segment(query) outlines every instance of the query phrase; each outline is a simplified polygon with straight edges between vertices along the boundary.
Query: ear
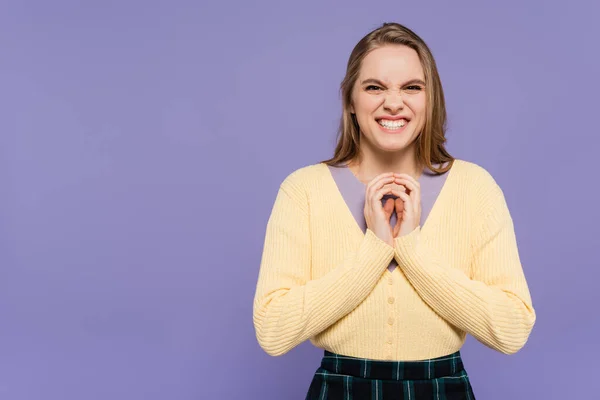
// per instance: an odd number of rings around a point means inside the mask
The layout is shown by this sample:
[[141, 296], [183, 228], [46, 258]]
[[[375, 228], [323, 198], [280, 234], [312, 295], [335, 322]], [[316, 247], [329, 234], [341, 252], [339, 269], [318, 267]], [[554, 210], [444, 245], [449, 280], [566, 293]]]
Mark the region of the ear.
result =
[[354, 108], [352, 104], [350, 104], [349, 109], [351, 114], [355, 114]]

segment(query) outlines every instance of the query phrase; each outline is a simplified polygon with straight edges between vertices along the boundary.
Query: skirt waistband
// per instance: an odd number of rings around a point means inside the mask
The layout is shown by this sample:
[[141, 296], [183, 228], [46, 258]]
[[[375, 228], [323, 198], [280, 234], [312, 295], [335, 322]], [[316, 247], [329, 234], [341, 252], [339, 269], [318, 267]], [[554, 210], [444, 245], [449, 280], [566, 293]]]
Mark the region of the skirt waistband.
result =
[[460, 351], [448, 355], [430, 359], [414, 361], [390, 361], [376, 360], [347, 356], [338, 354], [325, 350], [321, 363], [321, 368], [332, 374], [346, 375], [365, 379], [388, 380], [421, 380], [434, 379], [451, 376], [461, 373], [464, 369]]

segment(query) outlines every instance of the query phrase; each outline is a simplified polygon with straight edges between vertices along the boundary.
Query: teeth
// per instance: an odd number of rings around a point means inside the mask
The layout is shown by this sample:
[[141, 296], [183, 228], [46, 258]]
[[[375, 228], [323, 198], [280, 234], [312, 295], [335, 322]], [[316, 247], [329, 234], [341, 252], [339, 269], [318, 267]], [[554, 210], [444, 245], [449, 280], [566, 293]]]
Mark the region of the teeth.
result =
[[378, 123], [384, 127], [392, 129], [397, 129], [405, 126], [407, 122], [404, 118], [399, 120], [393, 121], [383, 119], [378, 121]]

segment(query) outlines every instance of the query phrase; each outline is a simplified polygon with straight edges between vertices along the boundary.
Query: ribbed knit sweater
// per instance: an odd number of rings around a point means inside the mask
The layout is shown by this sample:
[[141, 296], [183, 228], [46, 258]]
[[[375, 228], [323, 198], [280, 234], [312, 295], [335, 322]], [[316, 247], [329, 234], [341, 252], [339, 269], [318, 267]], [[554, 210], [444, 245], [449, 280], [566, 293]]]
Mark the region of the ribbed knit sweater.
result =
[[[468, 333], [487, 346], [506, 354], [513, 354], [524, 346], [535, 322], [536, 316], [520, 260], [513, 223], [503, 192], [492, 176], [481, 166], [462, 160], [456, 160], [424, 224], [406, 235], [396, 238], [392, 247], [369, 230], [362, 231], [345, 203], [327, 165], [322, 163], [305, 166], [289, 174], [281, 183], [268, 221], [253, 307], [253, 319], [258, 343], [269, 355], [282, 355], [307, 339], [316, 346], [343, 355], [381, 360], [421, 360], [451, 354], [461, 348]], [[387, 267], [394, 258], [399, 266], [390, 271]]]

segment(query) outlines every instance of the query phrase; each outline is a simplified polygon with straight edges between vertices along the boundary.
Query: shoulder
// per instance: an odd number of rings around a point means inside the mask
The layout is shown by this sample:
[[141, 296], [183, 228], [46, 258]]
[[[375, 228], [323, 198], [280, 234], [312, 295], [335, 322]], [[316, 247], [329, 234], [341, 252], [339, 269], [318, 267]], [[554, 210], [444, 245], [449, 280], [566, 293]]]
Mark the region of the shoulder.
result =
[[322, 163], [315, 163], [302, 166], [288, 173], [280, 183], [280, 189], [288, 192], [297, 196], [305, 197], [314, 188], [319, 186], [327, 176], [330, 173], [326, 164]]
[[471, 206], [476, 210], [482, 212], [492, 209], [502, 209], [506, 207], [506, 200], [502, 189], [490, 171], [480, 165], [470, 161], [456, 159], [452, 169], [456, 168], [456, 179], [466, 191], [471, 202]]
[[458, 179], [468, 185], [469, 189], [476, 189], [491, 190], [497, 187], [499, 188], [496, 180], [492, 174], [484, 167], [474, 162], [461, 159], [455, 159], [452, 169]]
[[313, 185], [318, 181], [324, 178], [328, 172], [328, 166], [322, 163], [316, 163], [303, 166], [293, 170], [286, 175], [281, 183], [282, 186], [295, 186], [304, 188], [308, 188]]

